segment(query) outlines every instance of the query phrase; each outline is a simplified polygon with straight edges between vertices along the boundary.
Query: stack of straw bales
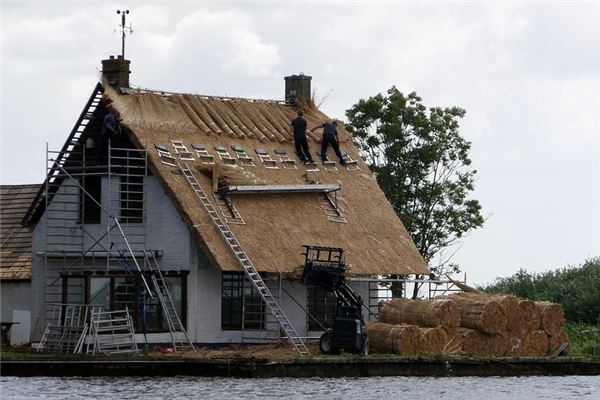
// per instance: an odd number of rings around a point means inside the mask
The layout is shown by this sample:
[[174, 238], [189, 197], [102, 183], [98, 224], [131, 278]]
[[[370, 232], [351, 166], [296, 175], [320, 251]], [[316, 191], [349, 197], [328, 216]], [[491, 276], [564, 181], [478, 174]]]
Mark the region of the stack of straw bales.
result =
[[368, 324], [368, 332], [372, 349], [377, 352], [411, 354], [426, 352], [443, 353], [455, 353], [464, 352], [483, 355], [502, 356], [542, 356], [570, 350], [569, 338], [564, 331], [564, 315], [560, 305], [546, 302], [535, 302], [510, 295], [492, 295], [481, 293], [461, 293], [431, 300], [419, 300], [397, 299], [379, 302], [379, 322]]

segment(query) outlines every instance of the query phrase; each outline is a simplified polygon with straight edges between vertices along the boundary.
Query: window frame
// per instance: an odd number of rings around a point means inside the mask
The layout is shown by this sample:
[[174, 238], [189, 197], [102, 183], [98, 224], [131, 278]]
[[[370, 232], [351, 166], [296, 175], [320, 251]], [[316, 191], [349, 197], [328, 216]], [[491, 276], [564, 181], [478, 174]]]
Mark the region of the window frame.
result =
[[[108, 273], [78, 273], [62, 274], [62, 300], [64, 304], [70, 304], [69, 297], [70, 299], [69, 287], [69, 280], [83, 279], [83, 304], [90, 304], [90, 294], [91, 279], [96, 278], [109, 278], [109, 299], [110, 311], [115, 311], [115, 306], [117, 302], [117, 279], [135, 277], [135, 299], [132, 307], [128, 309], [134, 323], [134, 331], [137, 333], [160, 333], [169, 332], [169, 328], [165, 318], [163, 309], [158, 301], [157, 314], [157, 328], [150, 328], [142, 326], [139, 303], [140, 289], [143, 285], [140, 272], [124, 272]], [[165, 280], [176, 278], [181, 278], [181, 289], [180, 310], [177, 310], [180, 319], [183, 326], [187, 329], [187, 277], [189, 271], [171, 271], [168, 273], [163, 273]], [[151, 282], [151, 273], [143, 273], [147, 282]], [[144, 309], [148, 308], [147, 296]], [[179, 300], [173, 299], [174, 304]]]
[[[222, 272], [221, 287], [221, 330], [226, 331], [255, 330], [259, 331], [265, 329], [265, 307], [261, 297], [258, 292], [242, 272]], [[249, 314], [260, 314], [259, 321], [245, 322], [244, 316]], [[254, 306], [260, 303], [260, 309], [258, 312], [254, 311], [247, 311], [246, 306]], [[232, 292], [237, 292], [239, 296], [234, 296]], [[252, 304], [246, 303], [252, 298]], [[226, 297], [228, 291], [230, 292], [230, 296]], [[225, 303], [230, 301], [230, 304]]]

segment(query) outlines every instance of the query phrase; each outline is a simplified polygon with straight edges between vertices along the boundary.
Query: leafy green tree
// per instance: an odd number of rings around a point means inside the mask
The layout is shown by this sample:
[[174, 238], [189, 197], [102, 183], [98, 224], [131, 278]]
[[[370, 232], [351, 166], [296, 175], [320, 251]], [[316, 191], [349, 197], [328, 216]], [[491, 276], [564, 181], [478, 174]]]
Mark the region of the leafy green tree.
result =
[[[470, 143], [459, 134], [459, 120], [465, 116], [465, 110], [457, 107], [442, 108], [436, 107], [426, 108], [421, 99], [415, 92], [405, 95], [393, 86], [386, 95], [380, 94], [358, 102], [345, 112], [349, 122], [346, 126], [352, 133], [356, 144], [376, 177], [379, 184], [407, 229], [426, 262], [430, 263], [435, 256], [457, 244], [463, 235], [472, 229], [481, 227], [484, 223], [479, 202], [469, 197], [474, 188], [476, 170], [472, 169], [469, 155]], [[430, 268], [435, 272], [449, 260], [445, 260]], [[418, 293], [419, 285], [415, 285], [414, 298]]]

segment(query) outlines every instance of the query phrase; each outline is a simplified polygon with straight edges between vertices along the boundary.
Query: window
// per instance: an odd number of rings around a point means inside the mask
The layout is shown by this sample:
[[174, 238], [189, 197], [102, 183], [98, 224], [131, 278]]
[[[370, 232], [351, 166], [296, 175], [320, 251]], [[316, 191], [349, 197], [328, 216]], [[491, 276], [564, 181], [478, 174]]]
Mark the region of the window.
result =
[[333, 325], [333, 321], [335, 316], [336, 298], [333, 293], [325, 291], [323, 288], [316, 286], [307, 286], [307, 295], [308, 311], [312, 316], [318, 320], [318, 322], [309, 316], [307, 315], [308, 330], [321, 331], [322, 329], [319, 323], [327, 328], [331, 328]]
[[79, 223], [90, 224], [100, 223], [101, 219], [101, 176], [89, 176], [84, 178], [80, 179], [79, 214]]
[[125, 223], [143, 223], [144, 195], [144, 177], [137, 175], [126, 175], [121, 177], [120, 191], [121, 209], [120, 222]]
[[[163, 332], [168, 331], [168, 324], [157, 296], [151, 297], [147, 295], [141, 274], [126, 273], [109, 276], [90, 275], [86, 276], [63, 276], [63, 302], [71, 304], [87, 304], [104, 307], [103, 309], [112, 311], [128, 309], [134, 322], [136, 332]], [[174, 306], [183, 325], [186, 325], [185, 317], [186, 313], [186, 274], [181, 274], [165, 276]], [[146, 281], [151, 285], [151, 274], [145, 274]]]
[[262, 299], [256, 290], [242, 273], [230, 273], [224, 272], [222, 276], [222, 306], [221, 310], [222, 318], [222, 330], [242, 330], [242, 324], [244, 329], [264, 329], [264, 307]]

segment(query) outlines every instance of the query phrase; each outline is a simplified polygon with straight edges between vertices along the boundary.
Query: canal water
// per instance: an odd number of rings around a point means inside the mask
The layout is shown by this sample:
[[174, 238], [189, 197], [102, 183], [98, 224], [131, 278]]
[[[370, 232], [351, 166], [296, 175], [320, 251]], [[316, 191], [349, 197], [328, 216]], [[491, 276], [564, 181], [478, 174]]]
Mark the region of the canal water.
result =
[[562, 377], [515, 377], [481, 378], [477, 377], [451, 378], [426, 378], [404, 377], [313, 379], [288, 378], [254, 379], [189, 377], [130, 377], [118, 378], [106, 377], [98, 378], [0, 377], [0, 396], [1, 400], [28, 399], [102, 399], [106, 400], [127, 399], [224, 399], [304, 399], [385, 400], [436, 399], [484, 400], [557, 399], [600, 399], [600, 376], [566, 376]]

